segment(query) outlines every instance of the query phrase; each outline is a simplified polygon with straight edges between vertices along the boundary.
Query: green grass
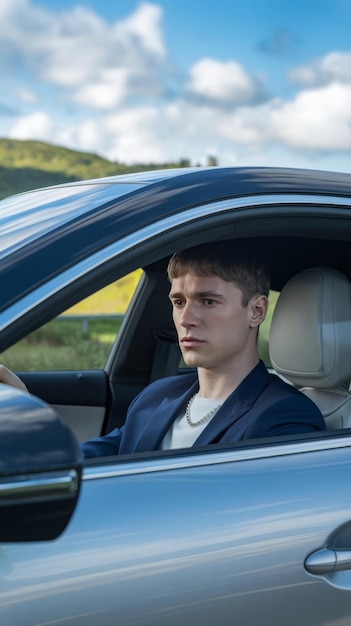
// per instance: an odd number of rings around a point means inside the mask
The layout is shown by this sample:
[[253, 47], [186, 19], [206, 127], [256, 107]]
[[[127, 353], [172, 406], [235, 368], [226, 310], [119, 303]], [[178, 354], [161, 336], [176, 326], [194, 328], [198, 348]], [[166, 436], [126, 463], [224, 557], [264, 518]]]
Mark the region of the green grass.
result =
[[[88, 333], [84, 332], [84, 327], [81, 320], [81, 316], [123, 316], [142, 274], [140, 269], [109, 285], [85, 299], [66, 311], [63, 315], [40, 328], [1, 354], [0, 362], [12, 370], [17, 371], [37, 371], [103, 368], [112, 345], [121, 325], [121, 319], [97, 319], [89, 320]], [[65, 315], [69, 315], [70, 319], [65, 319]]]
[[61, 320], [54, 321], [39, 329], [6, 351], [1, 354], [1, 362], [10, 369], [16, 371], [38, 371], [84, 369], [98, 369], [103, 368], [113, 342], [120, 328], [121, 320], [93, 320], [89, 322], [89, 333], [84, 334], [81, 320]]

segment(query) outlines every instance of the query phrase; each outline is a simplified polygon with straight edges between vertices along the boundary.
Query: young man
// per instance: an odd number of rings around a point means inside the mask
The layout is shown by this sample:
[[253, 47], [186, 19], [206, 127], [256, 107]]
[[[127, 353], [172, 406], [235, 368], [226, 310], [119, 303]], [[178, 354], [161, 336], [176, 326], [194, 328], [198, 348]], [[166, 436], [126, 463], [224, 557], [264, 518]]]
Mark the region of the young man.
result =
[[173, 307], [173, 317], [183, 358], [187, 365], [196, 369], [198, 373], [161, 379], [146, 387], [130, 405], [125, 425], [104, 437], [99, 437], [81, 444], [86, 457], [160, 449], [178, 448], [261, 437], [318, 431], [325, 429], [323, 417], [315, 404], [294, 388], [268, 372], [258, 355], [257, 346], [258, 328], [265, 318], [268, 306], [269, 278], [259, 259], [255, 259], [254, 250], [238, 243], [222, 242], [200, 246], [173, 254], [168, 266], [168, 275], [171, 285], [169, 296]]
[[[268, 372], [258, 355], [257, 340], [259, 327], [265, 318], [268, 306], [269, 278], [260, 260], [255, 258], [254, 250], [239, 243], [223, 242], [199, 246], [173, 254], [168, 266], [168, 275], [171, 285], [169, 296], [173, 307], [173, 317], [183, 358], [187, 365], [196, 369], [197, 373], [160, 379], [144, 389], [130, 405], [124, 426], [103, 437], [98, 437], [81, 444], [86, 457], [92, 457], [152, 450], [180, 448], [263, 437], [311, 432], [325, 429], [323, 417], [315, 404], [294, 388]], [[13, 373], [4, 371], [0, 380], [14, 385]]]

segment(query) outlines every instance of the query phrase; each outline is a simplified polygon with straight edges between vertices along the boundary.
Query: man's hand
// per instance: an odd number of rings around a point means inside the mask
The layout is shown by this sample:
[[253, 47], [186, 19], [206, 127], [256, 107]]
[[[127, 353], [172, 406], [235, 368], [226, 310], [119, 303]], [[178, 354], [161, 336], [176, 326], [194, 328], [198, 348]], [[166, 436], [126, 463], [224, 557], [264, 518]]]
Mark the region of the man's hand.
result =
[[14, 387], [26, 392], [29, 393], [28, 389], [21, 379], [10, 370], [3, 365], [0, 365], [0, 382]]

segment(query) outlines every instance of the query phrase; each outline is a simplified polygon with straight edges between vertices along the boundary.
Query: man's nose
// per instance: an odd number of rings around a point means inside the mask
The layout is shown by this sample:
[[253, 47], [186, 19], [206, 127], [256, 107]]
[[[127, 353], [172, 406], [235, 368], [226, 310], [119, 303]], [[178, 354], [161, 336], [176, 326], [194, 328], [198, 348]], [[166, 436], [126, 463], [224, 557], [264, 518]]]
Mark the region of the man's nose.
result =
[[180, 323], [183, 327], [187, 327], [191, 326], [196, 325], [197, 319], [196, 312], [194, 306], [193, 307], [191, 303], [186, 303], [182, 310], [180, 318]]

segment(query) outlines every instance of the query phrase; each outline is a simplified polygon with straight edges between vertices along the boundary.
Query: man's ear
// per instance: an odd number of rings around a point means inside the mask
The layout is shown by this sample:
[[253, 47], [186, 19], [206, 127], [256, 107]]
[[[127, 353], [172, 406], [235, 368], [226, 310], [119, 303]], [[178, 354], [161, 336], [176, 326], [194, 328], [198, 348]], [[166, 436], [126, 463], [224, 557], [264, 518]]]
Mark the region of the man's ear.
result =
[[259, 326], [264, 320], [266, 316], [268, 309], [269, 302], [267, 296], [263, 295], [254, 296], [249, 303], [251, 315], [250, 316], [250, 327], [254, 328]]

